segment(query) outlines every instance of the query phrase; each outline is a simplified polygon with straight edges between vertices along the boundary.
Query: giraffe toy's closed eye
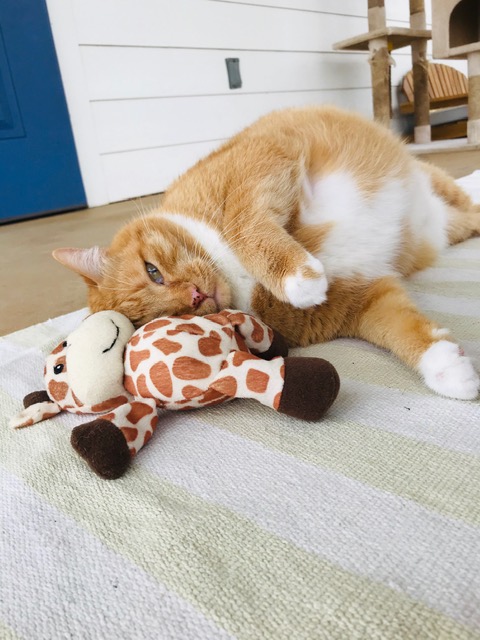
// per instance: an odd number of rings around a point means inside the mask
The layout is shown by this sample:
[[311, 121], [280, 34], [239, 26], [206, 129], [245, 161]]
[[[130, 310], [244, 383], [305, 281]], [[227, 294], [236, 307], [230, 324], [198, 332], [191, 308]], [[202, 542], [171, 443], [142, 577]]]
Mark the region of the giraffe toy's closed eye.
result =
[[25, 409], [11, 420], [11, 427], [22, 428], [51, 417], [63, 410], [79, 414], [94, 414], [96, 419], [73, 428], [71, 439], [72, 446], [99, 476], [109, 479], [118, 478], [126, 471], [132, 458], [148, 441], [157, 427], [159, 408], [182, 410], [217, 404], [236, 398], [252, 398], [281, 413], [307, 420], [319, 420], [334, 402], [339, 390], [339, 377], [332, 364], [320, 358], [287, 357], [288, 347], [282, 336], [254, 317], [236, 310], [225, 310], [217, 314], [202, 316], [162, 317], [148, 323], [136, 331], [128, 319], [116, 311], [102, 311], [89, 316], [47, 358], [45, 372], [46, 391], [30, 393], [24, 399]]

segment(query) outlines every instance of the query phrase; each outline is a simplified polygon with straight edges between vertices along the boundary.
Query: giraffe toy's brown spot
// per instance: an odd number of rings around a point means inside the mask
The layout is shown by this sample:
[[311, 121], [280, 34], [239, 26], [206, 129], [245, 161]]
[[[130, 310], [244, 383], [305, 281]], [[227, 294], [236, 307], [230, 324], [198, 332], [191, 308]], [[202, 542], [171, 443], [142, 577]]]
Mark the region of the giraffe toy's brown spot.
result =
[[264, 330], [260, 324], [253, 318], [251, 318], [251, 321], [253, 325], [254, 329], [251, 335], [252, 338], [255, 342], [260, 343], [263, 341], [264, 337]]
[[136, 424], [144, 417], [152, 412], [152, 408], [145, 404], [138, 402], [132, 402], [130, 411], [126, 417], [132, 424]]
[[127, 442], [133, 442], [137, 439], [138, 435], [138, 430], [137, 428], [129, 427], [121, 427], [121, 429], [120, 429], [124, 435]]
[[160, 351], [166, 355], [180, 351], [182, 349], [182, 345], [178, 342], [173, 341], [166, 338], [162, 338], [153, 342], [153, 346], [160, 350]]
[[125, 374], [123, 384], [125, 388], [129, 393], [133, 395], [137, 395], [137, 391], [134, 379], [130, 376]]
[[55, 348], [52, 352], [52, 354], [56, 354], [62, 352], [65, 347], [63, 342], [61, 343], [55, 347]]
[[182, 388], [182, 395], [187, 399], [191, 399], [196, 397], [202, 394], [203, 390], [195, 386], [191, 385], [188, 385]]
[[166, 364], [162, 362], [157, 362], [151, 367], [150, 372], [150, 378], [152, 382], [157, 389], [163, 396], [167, 397], [171, 397], [173, 389], [171, 376], [168, 368]]
[[108, 411], [116, 408], [128, 402], [128, 397], [121, 395], [114, 398], [112, 398], [92, 406], [91, 411], [96, 413], [99, 412]]
[[225, 315], [219, 314], [210, 314], [212, 315], [208, 315], [208, 319], [211, 321], [220, 325], [227, 325], [229, 324], [229, 320], [227, 319]]
[[152, 332], [158, 329], [162, 328], [171, 324], [171, 320], [167, 319], [158, 319], [151, 322], [144, 326], [143, 331], [146, 332]]
[[238, 348], [238, 350], [243, 352], [248, 353], [249, 351], [248, 347], [247, 347], [245, 339], [238, 333], [234, 333], [234, 338]]
[[135, 351], [130, 351], [130, 365], [132, 370], [135, 371], [142, 362], [150, 357], [150, 350], [146, 349], [145, 350]]
[[167, 335], [171, 336], [176, 335], [183, 333], [187, 333], [191, 335], [204, 335], [205, 331], [201, 327], [196, 324], [192, 323], [185, 323], [176, 325], [174, 329], [167, 330]]
[[136, 382], [137, 390], [137, 394], [131, 394], [134, 395], [139, 395], [142, 397], [151, 397], [151, 393], [147, 385], [147, 380], [145, 375], [143, 374], [142, 374], [137, 377]]
[[249, 390], [256, 393], [264, 393], [268, 387], [268, 383], [270, 378], [268, 374], [254, 369], [250, 369], [247, 374], [246, 379], [246, 385]]
[[69, 388], [67, 382], [58, 382], [52, 379], [48, 384], [48, 390], [50, 397], [54, 399], [55, 401], [59, 402], [64, 399], [67, 395]]
[[273, 403], [273, 408], [277, 411], [280, 404], [281, 396], [282, 395], [281, 392], [280, 392], [276, 394]]
[[215, 332], [211, 332], [209, 336], [204, 338], [200, 338], [198, 342], [198, 348], [201, 354], [205, 356], [209, 356], [220, 355], [222, 352], [220, 335]]
[[240, 351], [238, 351], [234, 353], [233, 359], [232, 361], [234, 366], [238, 366], [242, 365], [245, 361], [250, 360], [258, 360], [258, 358], [248, 352]]
[[187, 356], [177, 357], [174, 363], [172, 369], [174, 375], [181, 380], [190, 380], [207, 378], [212, 372], [210, 365], [194, 358]]
[[212, 386], [215, 390], [227, 396], [232, 397], [236, 395], [237, 389], [237, 383], [236, 379], [232, 376], [226, 376], [215, 381]]
[[72, 397], [77, 407], [81, 407], [85, 405], [81, 402], [73, 391], [72, 389], [71, 394], [72, 392]]
[[230, 315], [229, 319], [232, 325], [237, 326], [235, 325], [243, 324], [245, 321], [245, 315], [241, 313], [237, 313]]

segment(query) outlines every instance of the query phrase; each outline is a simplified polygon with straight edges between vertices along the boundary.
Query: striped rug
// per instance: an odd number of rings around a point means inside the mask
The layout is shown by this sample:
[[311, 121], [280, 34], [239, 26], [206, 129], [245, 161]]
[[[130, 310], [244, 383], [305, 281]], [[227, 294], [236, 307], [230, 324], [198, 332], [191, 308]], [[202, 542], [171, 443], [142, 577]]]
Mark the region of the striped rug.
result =
[[[0, 342], [0, 638], [35, 640], [77, 639], [96, 640], [211, 640], [232, 638], [265, 640], [444, 639], [480, 638], [480, 403], [439, 398], [424, 387], [417, 375], [383, 351], [360, 341], [341, 340], [296, 351], [331, 359], [340, 373], [343, 388], [325, 420], [312, 424], [281, 416], [249, 400], [189, 413], [166, 413], [153, 440], [139, 455], [129, 472], [118, 481], [99, 480], [69, 447], [69, 431], [82, 419], [64, 414], [26, 430], [12, 431], [6, 426], [27, 392], [42, 388], [43, 358], [86, 314], [85, 309], [6, 336]], [[407, 286], [420, 307], [453, 331], [468, 352], [480, 363], [480, 237], [446, 250], [437, 266], [414, 277]], [[480, 201], [480, 171], [462, 181]]]

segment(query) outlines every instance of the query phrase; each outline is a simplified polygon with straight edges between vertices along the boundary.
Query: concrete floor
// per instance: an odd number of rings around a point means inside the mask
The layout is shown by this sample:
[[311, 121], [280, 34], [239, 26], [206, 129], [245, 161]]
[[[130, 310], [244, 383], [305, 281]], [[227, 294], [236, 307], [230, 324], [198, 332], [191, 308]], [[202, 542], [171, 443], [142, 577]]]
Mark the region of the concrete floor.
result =
[[81, 278], [55, 261], [51, 256], [52, 249], [62, 247], [88, 247], [96, 244], [107, 246], [115, 232], [127, 221], [143, 210], [150, 210], [160, 203], [161, 196], [157, 195], [110, 205], [8, 224], [0, 226], [0, 301], [0, 336], [86, 306], [86, 286]]

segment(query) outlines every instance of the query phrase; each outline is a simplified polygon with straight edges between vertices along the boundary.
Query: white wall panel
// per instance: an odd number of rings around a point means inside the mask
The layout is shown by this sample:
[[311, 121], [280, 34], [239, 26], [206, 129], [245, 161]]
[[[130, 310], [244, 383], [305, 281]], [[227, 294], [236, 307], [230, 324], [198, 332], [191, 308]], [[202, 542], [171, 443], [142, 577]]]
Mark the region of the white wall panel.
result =
[[209, 0], [213, 2], [224, 2], [244, 4], [270, 6], [276, 8], [288, 9], [306, 11], [312, 11], [326, 13], [335, 13], [344, 15], [367, 16], [367, 0]]
[[[99, 141], [100, 153], [124, 152], [130, 150], [199, 142], [226, 138], [241, 130], [261, 115], [278, 108], [324, 103], [332, 103], [354, 109], [367, 115], [371, 115], [370, 102], [370, 89], [336, 91], [289, 92], [277, 94], [255, 94], [208, 96], [201, 96], [189, 98], [163, 98], [159, 99], [97, 102], [92, 105]], [[170, 126], [173, 121], [177, 123], [176, 127]]]
[[[154, 193], [164, 190], [171, 182], [188, 168], [221, 144], [222, 140], [148, 149], [105, 155], [101, 157], [110, 201], [112, 202]], [[163, 185], [160, 190], [158, 184]]]
[[285, 51], [331, 51], [333, 42], [365, 31], [367, 27], [367, 18], [345, 16], [336, 14], [281, 10], [270, 7], [203, 0], [177, 0], [173, 1], [135, 0], [74, 0], [80, 44], [89, 44], [186, 48], [270, 50]]
[[[191, 96], [229, 93], [233, 95], [244, 93], [336, 89], [370, 86], [370, 72], [366, 54], [344, 53], [322, 53], [217, 50], [105, 47], [82, 46], [81, 50], [89, 89], [89, 100], [119, 100], [165, 96]], [[225, 58], [238, 56], [243, 83], [242, 88], [231, 91], [229, 87]]]

